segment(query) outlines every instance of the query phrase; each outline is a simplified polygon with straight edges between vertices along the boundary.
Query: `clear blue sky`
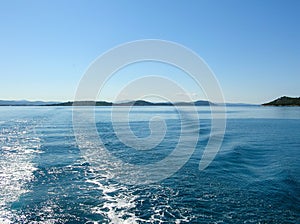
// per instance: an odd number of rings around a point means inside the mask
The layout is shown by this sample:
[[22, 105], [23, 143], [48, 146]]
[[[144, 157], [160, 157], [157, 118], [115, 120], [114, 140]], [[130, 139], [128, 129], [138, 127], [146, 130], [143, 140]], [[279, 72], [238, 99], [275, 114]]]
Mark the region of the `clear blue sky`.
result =
[[[283, 95], [300, 96], [300, 1], [280, 0], [247, 0], [239, 1], [230, 0], [161, 1], [60, 1], [28, 1], [2, 0], [0, 4], [0, 99], [56, 100], [61, 101], [72, 100], [81, 77], [91, 62], [102, 53], [117, 45], [130, 41], [141, 39], [162, 39], [177, 42], [188, 47], [201, 56], [213, 70], [221, 85], [225, 98], [229, 102], [261, 103]], [[103, 100], [109, 100], [111, 96], [105, 95]]]

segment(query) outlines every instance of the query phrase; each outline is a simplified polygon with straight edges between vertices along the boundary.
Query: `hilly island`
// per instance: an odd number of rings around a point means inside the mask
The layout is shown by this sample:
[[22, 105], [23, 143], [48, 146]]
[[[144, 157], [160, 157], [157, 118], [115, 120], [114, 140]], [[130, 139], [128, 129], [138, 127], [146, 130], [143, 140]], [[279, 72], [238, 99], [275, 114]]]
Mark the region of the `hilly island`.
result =
[[169, 102], [152, 102], [141, 100], [131, 101], [116, 103], [104, 101], [82, 101], [54, 102], [32, 101], [24, 101], [26, 100], [18, 101], [8, 101], [0, 100], [0, 106], [206, 106], [215, 105], [215, 104], [209, 101], [204, 100], [200, 100], [192, 102], [177, 102], [173, 103]]
[[[18, 101], [12, 100], [0, 100], [0, 106], [212, 106], [225, 105], [222, 103], [215, 103], [205, 100], [199, 100], [192, 102], [151, 102], [143, 100], [135, 100], [123, 102], [118, 102], [96, 101], [78, 101], [58, 102], [30, 101], [22, 100]], [[300, 106], [300, 97], [290, 97], [284, 96], [274, 100], [270, 102], [261, 104], [263, 106]], [[225, 103], [226, 106], [256, 106], [252, 104], [230, 103]]]
[[290, 97], [284, 96], [282, 97], [281, 97], [277, 99], [267, 103], [261, 104], [264, 106], [300, 106], [300, 97]]

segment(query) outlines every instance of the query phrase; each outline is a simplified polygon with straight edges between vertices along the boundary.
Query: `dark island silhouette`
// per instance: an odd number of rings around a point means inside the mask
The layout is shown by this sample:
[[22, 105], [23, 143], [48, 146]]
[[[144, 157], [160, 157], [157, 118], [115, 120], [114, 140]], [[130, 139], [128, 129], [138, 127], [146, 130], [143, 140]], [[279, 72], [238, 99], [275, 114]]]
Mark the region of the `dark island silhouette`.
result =
[[264, 106], [300, 106], [300, 97], [290, 97], [285, 96], [281, 97], [270, 102], [262, 104]]
[[[225, 106], [260, 106], [253, 104], [231, 103], [213, 103], [209, 101], [205, 100], [201, 100], [190, 102], [177, 102], [173, 103], [169, 102], [151, 102], [143, 100], [135, 100], [124, 102], [120, 102], [116, 103], [104, 101], [80, 101], [56, 102], [52, 101], [52, 102], [37, 101], [17, 100], [0, 100], [0, 106]], [[290, 97], [284, 96], [277, 99], [267, 103], [261, 104], [263, 106], [300, 106], [300, 97]]]
[[141, 100], [137, 100], [135, 101], [131, 101], [119, 103], [115, 103], [103, 101], [78, 101], [72, 102], [72, 101], [60, 103], [50, 104], [42, 105], [45, 106], [206, 106], [215, 105], [209, 101], [201, 100], [200, 100], [193, 102], [177, 102], [173, 103], [169, 102], [152, 102]]
[[173, 103], [169, 102], [152, 102], [141, 100], [136, 100], [119, 103], [116, 103], [104, 101], [79, 101], [71, 102], [73, 101], [63, 102], [53, 102], [33, 101], [21, 100], [17, 101], [11, 100], [0, 100], [0, 106], [210, 106], [217, 105], [209, 101], [204, 100], [200, 100], [192, 102], [177, 102]]

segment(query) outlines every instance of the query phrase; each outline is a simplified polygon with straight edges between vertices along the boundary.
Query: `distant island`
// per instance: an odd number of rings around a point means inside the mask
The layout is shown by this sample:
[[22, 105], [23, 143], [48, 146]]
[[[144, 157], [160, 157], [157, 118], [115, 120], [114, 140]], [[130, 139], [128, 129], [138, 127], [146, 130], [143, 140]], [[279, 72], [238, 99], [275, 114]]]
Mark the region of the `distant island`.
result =
[[32, 101], [28, 101], [24, 100], [20, 101], [10, 101], [0, 100], [0, 106], [208, 106], [217, 105], [209, 101], [201, 100], [200, 100], [192, 102], [177, 102], [173, 103], [169, 102], [150, 102], [142, 100], [131, 101], [119, 103], [115, 103], [103, 101], [79, 101], [71, 102], [73, 101], [63, 102], [54, 102]]
[[48, 102], [42, 101], [36, 101], [20, 100], [0, 100], [0, 106], [41, 106], [53, 104], [60, 103], [58, 102], [52, 101]]
[[296, 97], [296, 98], [284, 96], [282, 97], [281, 97], [273, 101], [267, 103], [261, 104], [264, 106], [300, 106], [300, 97]]
[[[143, 100], [135, 100], [123, 102], [118, 102], [96, 101], [70, 101], [66, 102], [48, 101], [49, 102], [40, 101], [16, 100], [0, 100], [0, 106], [260, 106], [256, 104], [231, 103], [215, 103], [205, 100], [199, 100], [191, 102], [177, 102], [173, 103], [169, 102], [151, 102]], [[300, 97], [290, 97], [284, 96], [273, 101], [266, 103], [260, 105], [264, 106], [300, 106]]]
[[69, 102], [60, 103], [44, 105], [45, 106], [207, 106], [214, 105], [214, 104], [208, 101], [203, 100], [199, 100], [194, 102], [177, 102], [173, 103], [169, 102], [151, 102], [142, 100], [139, 100], [135, 101], [131, 101], [119, 103], [115, 103], [103, 101], [77, 101], [73, 102], [69, 101]]

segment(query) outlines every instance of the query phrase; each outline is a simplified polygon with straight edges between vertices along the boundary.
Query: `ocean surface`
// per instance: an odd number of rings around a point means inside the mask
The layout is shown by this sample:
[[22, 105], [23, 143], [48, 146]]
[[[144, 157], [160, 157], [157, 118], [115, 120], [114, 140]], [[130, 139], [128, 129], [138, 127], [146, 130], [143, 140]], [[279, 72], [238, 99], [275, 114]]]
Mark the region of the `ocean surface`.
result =
[[[99, 107], [95, 109], [95, 125], [103, 146], [113, 156], [124, 162], [141, 166], [161, 160], [169, 155], [176, 146], [181, 135], [190, 136], [199, 135], [194, 151], [185, 164], [171, 176], [158, 182], [139, 184], [128, 184], [114, 179], [118, 174], [111, 170], [105, 156], [98, 155], [98, 163], [94, 163], [87, 159], [75, 137], [72, 121], [72, 107], [0, 107], [0, 223], [182, 223], [300, 223], [300, 107], [271, 107], [249, 106], [235, 107], [227, 107], [226, 131], [222, 145], [215, 158], [205, 170], [199, 170], [199, 163], [211, 133], [210, 107], [197, 107], [200, 126], [191, 124], [183, 128], [176, 110], [172, 107], [134, 107], [128, 115], [125, 109], [119, 108], [115, 123], [120, 124], [117, 134], [112, 123], [110, 107]], [[149, 120], [155, 116], [164, 121], [166, 130], [162, 139], [152, 149], [137, 150], [118, 139], [118, 133], [126, 137], [128, 129], [121, 127], [125, 124], [121, 118], [128, 116], [130, 121], [129, 126], [133, 134], [139, 138], [145, 138], [150, 135]], [[82, 143], [87, 148], [92, 147], [93, 139]], [[188, 146], [190, 138], [185, 138], [184, 144]], [[134, 178], [134, 174], [127, 177]]]

